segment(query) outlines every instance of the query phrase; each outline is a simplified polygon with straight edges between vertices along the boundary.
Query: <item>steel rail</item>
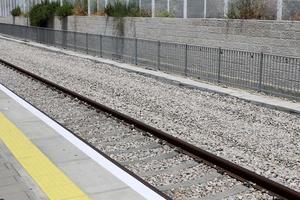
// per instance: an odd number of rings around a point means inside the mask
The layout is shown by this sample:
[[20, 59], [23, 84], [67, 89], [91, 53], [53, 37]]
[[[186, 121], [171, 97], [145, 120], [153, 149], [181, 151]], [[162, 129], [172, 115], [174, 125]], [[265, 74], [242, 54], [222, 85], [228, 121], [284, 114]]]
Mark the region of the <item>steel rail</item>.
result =
[[265, 177], [247, 169], [222, 158], [211, 153], [196, 146], [182, 140], [147, 124], [106, 106], [100, 103], [90, 99], [80, 94], [70, 90], [53, 82], [35, 74], [15, 65], [8, 62], [0, 58], [0, 62], [9, 67], [35, 79], [58, 90], [82, 101], [90, 105], [95, 108], [103, 111], [110, 114], [120, 120], [133, 125], [138, 128], [153, 135], [158, 138], [165, 141], [174, 146], [175, 146], [192, 155], [211, 164], [216, 166], [233, 175], [250, 182], [268, 191], [285, 199], [300, 200], [300, 193], [294, 190]]

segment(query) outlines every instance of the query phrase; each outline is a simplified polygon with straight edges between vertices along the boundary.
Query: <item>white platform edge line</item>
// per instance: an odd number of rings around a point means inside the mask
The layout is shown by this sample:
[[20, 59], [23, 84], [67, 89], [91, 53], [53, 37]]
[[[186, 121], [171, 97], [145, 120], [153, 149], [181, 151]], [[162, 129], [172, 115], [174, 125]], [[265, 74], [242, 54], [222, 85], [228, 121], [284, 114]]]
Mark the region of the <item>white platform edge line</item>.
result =
[[20, 104], [23, 107], [29, 111], [45, 123], [52, 128], [58, 133], [83, 152], [101, 166], [111, 173], [116, 177], [127, 185], [139, 194], [145, 198], [151, 200], [155, 199], [156, 200], [166, 200], [161, 196], [152, 190], [123, 170], [110, 161], [79, 139], [71, 133], [56, 122], [37, 109], [15, 94], [0, 83], [0, 89], [10, 97]]
[[114, 66], [121, 69], [147, 74], [151, 76], [157, 77], [172, 81], [179, 82], [188, 86], [191, 86], [205, 91], [212, 92], [224, 95], [228, 95], [234, 97], [244, 100], [249, 101], [254, 104], [275, 109], [289, 112], [293, 112], [300, 113], [300, 103], [296, 103], [280, 99], [280, 98], [270, 96], [266, 96], [259, 94], [253, 94], [248, 92], [248, 91], [236, 88], [224, 88], [220, 86], [214, 85], [210, 83], [198, 82], [187, 78], [169, 74], [165, 73], [161, 71], [156, 71], [150, 70], [132, 65], [131, 64], [121, 63], [111, 60], [90, 55], [82, 54], [79, 52], [75, 52], [70, 50], [57, 48], [59, 47], [46, 45], [32, 41], [25, 41], [4, 36], [0, 34], [0, 38], [11, 41], [51, 51], [58, 53], [59, 52], [63, 53], [67, 55], [74, 56], [81, 58], [95, 61]]

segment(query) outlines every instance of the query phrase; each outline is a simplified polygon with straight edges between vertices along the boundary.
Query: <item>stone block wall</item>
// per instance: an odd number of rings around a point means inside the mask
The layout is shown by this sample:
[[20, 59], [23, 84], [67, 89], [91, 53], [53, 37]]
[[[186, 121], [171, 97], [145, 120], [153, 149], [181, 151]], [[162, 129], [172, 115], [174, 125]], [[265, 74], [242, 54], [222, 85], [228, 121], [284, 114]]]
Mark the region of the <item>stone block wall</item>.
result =
[[[135, 37], [147, 39], [183, 43], [193, 44], [212, 47], [219, 47], [231, 49], [269, 53], [274, 54], [295, 56], [300, 57], [300, 22], [292, 21], [279, 21], [257, 20], [237, 20], [215, 19], [191, 19], [169, 18], [124, 18], [124, 37]], [[112, 18], [94, 16], [90, 17], [70, 16], [68, 20], [67, 26], [69, 30], [99, 34], [110, 35], [118, 35], [117, 25], [118, 21]], [[60, 29], [61, 25], [57, 19], [55, 22], [55, 28]]]
[[[248, 20], [207, 19], [192, 19], [170, 18], [124, 18], [123, 22], [113, 18], [94, 16], [89, 17], [85, 16], [69, 16], [63, 27], [71, 31], [108, 35], [119, 35], [117, 27], [119, 22], [124, 24], [124, 37], [136, 37], [145, 39], [165, 41], [198, 45], [212, 47], [219, 47], [224, 48], [267, 53], [290, 56], [300, 57], [300, 22], [294, 21]], [[62, 21], [55, 17], [54, 24], [54, 29], [62, 29]], [[26, 25], [26, 19], [16, 19], [16, 24]], [[12, 19], [0, 18], [0, 22], [12, 23]]]

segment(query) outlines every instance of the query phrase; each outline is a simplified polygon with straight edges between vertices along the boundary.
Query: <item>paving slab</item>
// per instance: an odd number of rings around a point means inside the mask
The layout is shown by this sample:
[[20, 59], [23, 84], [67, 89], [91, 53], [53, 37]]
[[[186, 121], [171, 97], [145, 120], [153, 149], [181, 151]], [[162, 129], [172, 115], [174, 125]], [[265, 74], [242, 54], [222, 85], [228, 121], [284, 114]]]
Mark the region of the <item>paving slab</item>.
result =
[[[165, 199], [157, 193], [108, 160], [76, 137], [71, 133], [0, 84], [0, 129], [3, 133], [0, 136], [3, 140], [3, 146], [7, 146], [7, 150], [0, 153], [0, 198], [24, 200], [41, 199], [56, 199], [48, 193], [45, 184], [51, 187], [64, 183], [64, 176], [71, 182], [71, 186], [67, 185], [61, 185], [64, 187], [78, 188], [79, 194], [85, 195], [83, 199], [128, 199], [132, 200], [149, 199]], [[21, 140], [25, 145], [24, 150], [18, 150], [19, 143], [22, 146]], [[8, 141], [12, 134], [17, 134], [13, 141]], [[79, 199], [79, 196], [73, 195], [70, 199]], [[6, 131], [13, 131], [7, 135]], [[15, 160], [13, 163], [6, 160]], [[48, 183], [47, 180], [55, 180]], [[49, 169], [49, 173], [44, 171]]]

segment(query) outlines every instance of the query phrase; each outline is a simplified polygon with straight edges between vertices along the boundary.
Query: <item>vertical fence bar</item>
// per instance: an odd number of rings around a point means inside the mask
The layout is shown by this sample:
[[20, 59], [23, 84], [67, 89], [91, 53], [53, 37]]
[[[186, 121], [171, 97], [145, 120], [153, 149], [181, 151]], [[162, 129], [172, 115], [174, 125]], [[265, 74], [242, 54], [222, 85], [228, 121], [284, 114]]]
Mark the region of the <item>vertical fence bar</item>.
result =
[[262, 83], [263, 69], [263, 63], [264, 55], [262, 51], [260, 54], [260, 58], [259, 73], [259, 87], [258, 88], [260, 93], [262, 90]]
[[218, 72], [217, 75], [218, 77], [217, 80], [219, 84], [221, 81], [221, 57], [222, 51], [221, 46], [218, 50]]
[[161, 43], [162, 42], [158, 41], [157, 50], [157, 69], [160, 70], [160, 57]]
[[103, 57], [103, 37], [100, 33], [100, 57]]
[[84, 34], [86, 35], [86, 53], [88, 54], [89, 53], [88, 48], [88, 33]]
[[188, 74], [188, 46], [189, 45], [185, 44], [185, 66], [184, 73], [186, 77]]
[[138, 39], [136, 37], [135, 40], [135, 65], [139, 64], [138, 63], [138, 45], [137, 47], [138, 43]]

